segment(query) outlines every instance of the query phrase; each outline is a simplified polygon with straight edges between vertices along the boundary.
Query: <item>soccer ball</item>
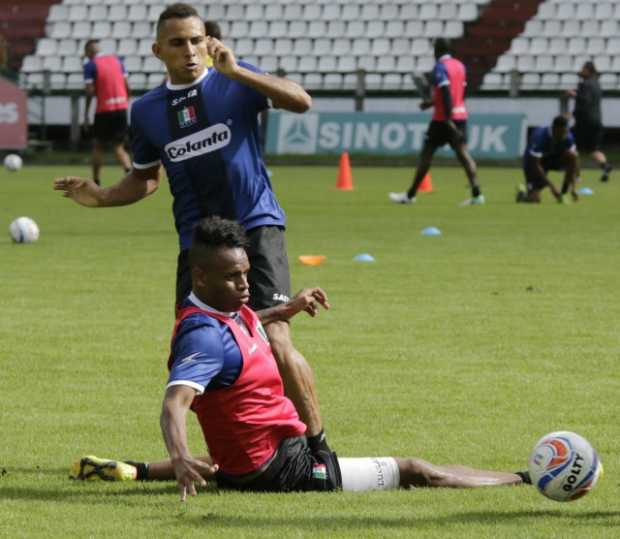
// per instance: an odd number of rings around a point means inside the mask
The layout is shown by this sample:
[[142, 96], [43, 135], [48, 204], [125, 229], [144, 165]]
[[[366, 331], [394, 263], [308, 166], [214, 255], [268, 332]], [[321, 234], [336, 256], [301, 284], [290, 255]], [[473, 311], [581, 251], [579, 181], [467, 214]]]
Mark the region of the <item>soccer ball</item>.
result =
[[573, 501], [587, 494], [596, 484], [603, 471], [602, 464], [595, 450], [586, 439], [575, 433], [567, 431], [558, 431], [543, 436], [535, 445], [529, 458], [528, 467], [532, 482], [543, 495], [556, 501]]
[[12, 239], [15, 243], [31, 243], [36, 241], [39, 237], [39, 227], [30, 217], [19, 217], [12, 222], [9, 227], [9, 232]]
[[8, 154], [4, 160], [4, 165], [7, 170], [11, 172], [17, 171], [21, 169], [23, 164], [22, 158], [16, 154]]

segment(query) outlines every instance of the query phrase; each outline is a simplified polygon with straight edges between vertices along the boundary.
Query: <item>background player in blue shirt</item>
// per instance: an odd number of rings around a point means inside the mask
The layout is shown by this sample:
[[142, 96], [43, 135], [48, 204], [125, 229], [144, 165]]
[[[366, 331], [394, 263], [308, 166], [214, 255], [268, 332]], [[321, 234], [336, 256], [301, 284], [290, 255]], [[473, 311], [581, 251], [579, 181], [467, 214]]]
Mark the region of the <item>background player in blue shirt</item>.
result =
[[[160, 165], [165, 167], [174, 201], [173, 209], [180, 245], [177, 272], [177, 305], [181, 304], [192, 288], [187, 258], [193, 226], [203, 217], [214, 215], [238, 221], [247, 231], [250, 243], [248, 251], [252, 269], [249, 276], [252, 308], [259, 310], [287, 301], [290, 294], [290, 281], [284, 233], [285, 216], [273, 193], [259, 147], [257, 114], [268, 107], [268, 99], [276, 107], [300, 113], [311, 107], [311, 97], [296, 82], [262, 73], [258, 68], [237, 61], [232, 51], [216, 39], [205, 36], [204, 23], [192, 6], [174, 3], [162, 12], [157, 23], [157, 36], [152, 52], [165, 64], [170, 81], [149, 92], [133, 104], [131, 117], [134, 160], [132, 171], [115, 185], [102, 189], [89, 180], [69, 176], [55, 180], [54, 187], [80, 204], [92, 207], [105, 207], [131, 204], [148, 196], [158, 189]], [[287, 321], [276, 321], [265, 326], [288, 394], [308, 428], [311, 444], [323, 444], [324, 439], [312, 372], [304, 357], [293, 346]], [[208, 56], [213, 59], [213, 69], [204, 68]]]
[[[576, 180], [579, 168], [578, 163], [578, 156], [573, 137], [569, 130], [567, 117], [557, 116], [553, 121], [551, 126], [544, 126], [535, 128], [530, 137], [523, 159], [523, 169], [527, 186], [521, 186], [516, 198], [516, 202], [539, 203], [541, 191], [548, 186], [559, 203], [564, 202], [563, 196], [570, 191], [574, 201], [578, 198], [575, 190]], [[548, 170], [565, 170], [565, 176], [561, 191], [548, 179]]]

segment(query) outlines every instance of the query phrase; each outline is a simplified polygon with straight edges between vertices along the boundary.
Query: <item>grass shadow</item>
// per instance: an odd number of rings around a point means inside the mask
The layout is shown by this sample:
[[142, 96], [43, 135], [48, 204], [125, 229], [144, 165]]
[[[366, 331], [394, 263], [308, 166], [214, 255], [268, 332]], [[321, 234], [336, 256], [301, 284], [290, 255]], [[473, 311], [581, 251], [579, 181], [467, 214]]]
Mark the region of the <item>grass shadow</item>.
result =
[[520, 511], [484, 511], [462, 512], [436, 517], [417, 517], [413, 514], [391, 517], [374, 516], [370, 517], [360, 517], [353, 515], [315, 515], [287, 517], [269, 516], [236, 516], [213, 514], [191, 516], [183, 515], [183, 522], [209, 530], [211, 526], [215, 528], [271, 529], [278, 527], [288, 527], [293, 526], [302, 530], [314, 529], [339, 530], [365, 529], [378, 527], [386, 529], [407, 528], [433, 528], [438, 526], [484, 524], [491, 525], [520, 523], [518, 521], [532, 521], [540, 518], [561, 520], [563, 524], [580, 522], [616, 528], [620, 523], [620, 511], [596, 511], [570, 514], [563, 510]]

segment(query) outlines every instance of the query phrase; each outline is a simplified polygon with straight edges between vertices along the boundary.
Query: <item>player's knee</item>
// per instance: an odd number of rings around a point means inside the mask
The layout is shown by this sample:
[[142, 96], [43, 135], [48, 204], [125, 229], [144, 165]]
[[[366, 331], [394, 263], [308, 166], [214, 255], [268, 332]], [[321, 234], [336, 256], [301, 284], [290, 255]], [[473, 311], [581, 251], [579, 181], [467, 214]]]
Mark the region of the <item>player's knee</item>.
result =
[[406, 458], [398, 461], [401, 478], [401, 486], [406, 487], [428, 487], [435, 486], [442, 478], [438, 471], [434, 469], [432, 465], [424, 460], [415, 458]]

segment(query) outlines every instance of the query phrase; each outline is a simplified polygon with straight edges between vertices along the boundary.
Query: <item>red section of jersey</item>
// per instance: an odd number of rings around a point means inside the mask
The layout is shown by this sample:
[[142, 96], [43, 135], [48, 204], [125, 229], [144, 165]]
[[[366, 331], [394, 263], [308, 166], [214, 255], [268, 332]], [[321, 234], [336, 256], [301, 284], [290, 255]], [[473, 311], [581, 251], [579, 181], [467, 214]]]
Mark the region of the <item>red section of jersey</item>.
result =
[[124, 110], [128, 108], [128, 94], [124, 75], [122, 65], [118, 57], [114, 55], [104, 55], [102, 56], [96, 56], [93, 60], [96, 66], [96, 76], [94, 81], [97, 104], [96, 113]]
[[[252, 334], [248, 336], [233, 319], [194, 307], [182, 309], [175, 324], [173, 342], [181, 321], [187, 317], [198, 312], [212, 317], [226, 324], [232, 332], [241, 352], [243, 365], [237, 381], [229, 387], [209, 391], [195, 398], [191, 409], [197, 414], [209, 452], [213, 459], [226, 474], [239, 475], [255, 471], [271, 458], [284, 438], [303, 435], [307, 427], [300, 420], [293, 404], [284, 394], [282, 380], [266, 336], [255, 313], [243, 305], [240, 314]], [[168, 368], [172, 368], [172, 358], [169, 358]]]
[[[462, 62], [451, 57], [438, 60], [445, 66], [448, 76], [452, 103], [452, 109], [451, 120], [466, 120], [468, 116], [465, 105], [466, 69]], [[433, 91], [433, 101], [434, 111], [432, 120], [444, 121], [448, 120], [444, 108], [442, 93], [441, 88], [435, 85]]]

